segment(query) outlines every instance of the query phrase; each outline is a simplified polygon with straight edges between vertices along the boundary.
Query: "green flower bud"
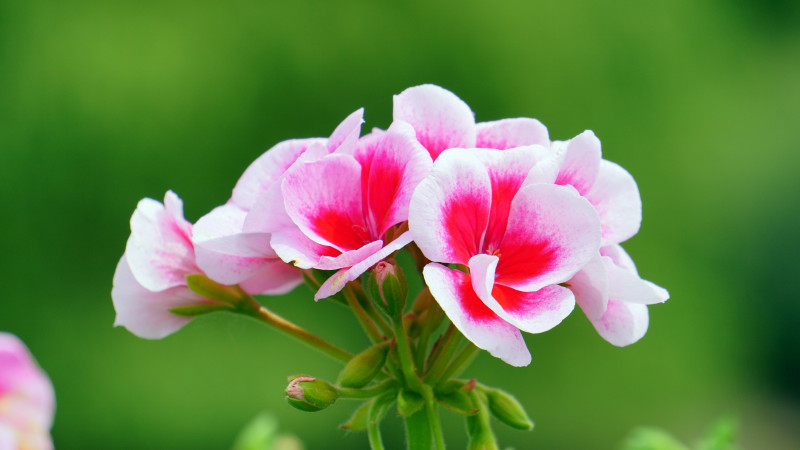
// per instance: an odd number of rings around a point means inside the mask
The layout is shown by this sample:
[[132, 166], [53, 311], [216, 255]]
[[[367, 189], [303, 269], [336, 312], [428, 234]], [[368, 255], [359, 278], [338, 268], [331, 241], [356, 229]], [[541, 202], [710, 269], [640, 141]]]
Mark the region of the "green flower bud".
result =
[[386, 341], [375, 345], [355, 356], [347, 363], [340, 373], [337, 380], [337, 384], [342, 387], [353, 388], [360, 388], [368, 384], [383, 368], [390, 345], [390, 341]]
[[404, 309], [408, 292], [408, 287], [404, 276], [400, 267], [395, 264], [385, 261], [380, 261], [372, 270], [368, 283], [368, 289], [373, 299], [384, 312], [391, 317], [397, 317], [401, 315]]
[[511, 394], [498, 389], [483, 389], [483, 392], [487, 398], [489, 409], [494, 416], [502, 422], [514, 428], [522, 430], [531, 430], [534, 425], [521, 405]]
[[332, 405], [338, 398], [339, 394], [336, 388], [325, 381], [306, 376], [299, 376], [292, 379], [286, 389], [287, 399], [288, 403], [299, 410], [310, 412], [318, 411], [326, 408]]

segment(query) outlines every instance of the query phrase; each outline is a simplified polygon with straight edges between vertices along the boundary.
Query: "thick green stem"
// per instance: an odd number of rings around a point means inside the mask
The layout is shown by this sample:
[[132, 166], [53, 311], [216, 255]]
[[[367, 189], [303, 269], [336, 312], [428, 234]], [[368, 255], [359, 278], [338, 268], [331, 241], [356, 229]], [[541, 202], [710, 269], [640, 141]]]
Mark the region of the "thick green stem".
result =
[[353, 355], [346, 351], [330, 343], [308, 331], [294, 324], [274, 313], [258, 303], [252, 296], [245, 294], [247, 302], [247, 308], [242, 311], [260, 320], [278, 330], [341, 362], [349, 362]]
[[433, 441], [428, 415], [426, 410], [422, 409], [405, 418], [405, 424], [408, 450], [431, 450]]
[[406, 382], [411, 389], [419, 393], [422, 388], [422, 383], [416, 372], [410, 347], [408, 341], [402, 318], [397, 316], [394, 321], [395, 338], [397, 343], [397, 351], [401, 366], [402, 371]]
[[432, 388], [428, 385], [424, 385], [422, 394], [425, 399], [425, 409], [429, 424], [430, 429], [433, 436], [434, 446], [435, 450], [445, 450], [445, 444], [438, 412], [438, 406], [435, 401]]
[[371, 450], [384, 450], [379, 427], [380, 423], [378, 422], [369, 421], [367, 428], [369, 442]]
[[468, 341], [466, 346], [458, 353], [444, 372], [440, 381], [445, 381], [458, 376], [468, 367], [478, 354], [480, 349], [472, 343]]
[[370, 300], [360, 283], [352, 283], [351, 287], [357, 299], [365, 310], [366, 313], [370, 316], [373, 321], [382, 331], [384, 335], [389, 336], [392, 334], [392, 328], [381, 315]]
[[348, 303], [368, 336], [373, 343], [377, 343], [382, 341], [383, 336], [358, 300], [354, 292], [350, 283], [348, 283], [342, 291]]
[[398, 385], [397, 380], [392, 379], [388, 379], [376, 385], [368, 388], [357, 389], [337, 387], [341, 399], [342, 398], [360, 399], [376, 397], [391, 391], [397, 389]]
[[434, 355], [434, 359], [425, 377], [426, 383], [434, 386], [442, 380], [445, 370], [448, 366], [453, 355], [458, 348], [463, 336], [455, 327], [451, 322], [437, 349], [437, 353]]

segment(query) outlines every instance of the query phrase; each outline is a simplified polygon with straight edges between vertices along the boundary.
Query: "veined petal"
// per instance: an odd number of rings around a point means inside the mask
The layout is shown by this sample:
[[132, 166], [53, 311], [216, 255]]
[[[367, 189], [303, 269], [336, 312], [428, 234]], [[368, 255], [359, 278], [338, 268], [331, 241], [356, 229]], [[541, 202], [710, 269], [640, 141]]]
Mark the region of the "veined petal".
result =
[[475, 146], [477, 132], [473, 114], [469, 106], [451, 92], [438, 86], [427, 84], [406, 89], [401, 94], [394, 96], [393, 115], [394, 120], [407, 122], [415, 129], [417, 139], [429, 152], [434, 161], [441, 152], [449, 148], [471, 148]]
[[322, 245], [329, 245], [342, 252], [358, 249], [378, 238], [370, 236], [364, 220], [362, 206], [361, 167], [351, 155], [330, 155], [318, 161], [296, 165], [287, 173], [282, 185], [282, 189], [286, 211], [293, 221], [309, 238]]
[[512, 203], [506, 232], [499, 249], [500, 260], [496, 272], [496, 283], [527, 292], [537, 291], [548, 285], [565, 282], [592, 259], [598, 251], [600, 242], [598, 217], [592, 206], [572, 188], [545, 184], [536, 184], [524, 187], [519, 191]]
[[482, 242], [489, 218], [491, 205], [491, 181], [486, 169], [481, 162], [473, 158], [458, 158], [458, 149], [443, 153], [434, 164], [429, 176], [422, 180], [413, 193], [409, 210], [409, 227], [416, 243], [425, 256], [430, 260], [447, 263], [467, 264], [470, 257], [481, 252]]
[[396, 251], [397, 251], [412, 242], [411, 233], [407, 231], [399, 236], [393, 241], [373, 254], [354, 264], [351, 267], [342, 269], [327, 279], [316, 293], [314, 298], [317, 300], [331, 296], [341, 291], [347, 283], [356, 279], [370, 268]]
[[476, 147], [481, 148], [487, 148], [503, 150], [516, 147], [532, 145], [540, 145], [548, 147], [550, 142], [547, 128], [538, 120], [530, 118], [512, 118], [494, 121], [477, 123], [477, 134]]
[[642, 205], [637, 185], [632, 176], [625, 169], [614, 163], [602, 159], [597, 178], [593, 186], [585, 195], [598, 212], [602, 228], [602, 239], [603, 245], [617, 244], [630, 238], [638, 232], [642, 217]]
[[321, 138], [287, 140], [277, 144], [259, 157], [245, 170], [233, 190], [231, 201], [241, 208], [249, 210], [261, 194], [274, 183], [278, 181], [279, 177], [303, 154], [309, 146], [316, 143], [324, 145], [327, 139]]
[[587, 130], [567, 142], [554, 142], [553, 147], [556, 152], [563, 152], [564, 156], [562, 164], [555, 184], [564, 185], [572, 185], [581, 195], [585, 195], [594, 184], [597, 178], [602, 155], [600, 141], [591, 130]]
[[364, 108], [360, 108], [351, 114], [340, 123], [331, 135], [327, 142], [327, 146], [329, 153], [335, 153], [352, 154], [355, 150], [357, 141], [361, 131], [361, 126], [364, 122], [363, 118]]
[[395, 121], [386, 132], [364, 140], [364, 146], [360, 145], [355, 156], [362, 167], [362, 192], [365, 197], [364, 202], [367, 221], [373, 236], [382, 236], [392, 226], [408, 220], [408, 209], [412, 193], [418, 184], [430, 171], [432, 161], [428, 153], [417, 141], [413, 129], [405, 122]]
[[429, 263], [423, 270], [424, 279], [433, 296], [458, 330], [478, 347], [488, 351], [493, 355], [512, 365], [520, 367], [528, 365], [532, 359], [519, 330], [514, 326], [499, 317], [478, 298], [473, 289], [469, 276], [461, 272], [449, 269], [439, 264]]
[[612, 344], [619, 347], [626, 346], [636, 342], [643, 337], [647, 330], [649, 322], [649, 315], [646, 305], [625, 302], [612, 299], [609, 301], [607, 311], [600, 319], [591, 321], [594, 327], [603, 338]]
[[131, 219], [131, 233], [126, 246], [126, 252], [131, 271], [142, 286], [152, 291], [158, 291], [185, 284], [185, 276], [190, 273], [200, 272], [195, 263], [194, 250], [191, 241], [191, 224], [183, 218], [182, 203], [175, 193], [168, 191], [165, 197], [165, 205], [155, 200], [146, 198], [140, 201]]
[[575, 295], [576, 301], [586, 315], [591, 320], [601, 319], [606, 310], [609, 297], [608, 277], [602, 259], [598, 253], [592, 260], [572, 277], [568, 282], [569, 287]]
[[114, 307], [116, 311], [115, 326], [122, 326], [139, 337], [150, 339], [160, 339], [178, 330], [192, 318], [174, 315], [169, 310], [174, 307], [194, 305], [214, 302], [197, 295], [185, 286], [172, 287], [158, 292], [151, 291], [142, 286], [133, 275], [128, 265], [126, 255], [123, 255], [116, 269], [113, 280], [112, 297]]

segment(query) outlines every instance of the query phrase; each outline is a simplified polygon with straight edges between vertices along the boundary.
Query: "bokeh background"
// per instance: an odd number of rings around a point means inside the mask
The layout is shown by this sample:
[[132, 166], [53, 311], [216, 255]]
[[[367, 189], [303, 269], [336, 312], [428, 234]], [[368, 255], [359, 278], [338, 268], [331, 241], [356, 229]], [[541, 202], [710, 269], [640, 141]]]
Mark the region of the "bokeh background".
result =
[[[225, 314], [200, 318], [164, 341], [146, 341], [112, 325], [111, 278], [129, 233], [129, 217], [141, 197], [161, 198], [171, 188], [184, 198], [187, 218], [192, 221], [227, 200], [238, 177], [251, 161], [278, 141], [295, 137], [327, 136], [339, 121], [358, 107], [366, 107], [366, 129], [390, 124], [392, 94], [428, 81], [451, 89], [471, 106], [479, 121], [528, 115], [544, 121], [553, 139], [567, 139], [588, 128], [601, 138], [605, 157], [626, 167], [637, 179], [645, 207], [642, 231], [625, 245], [644, 276], [671, 290], [670, 302], [651, 307], [651, 328], [641, 342], [620, 350], [603, 341], [578, 311], [550, 333], [526, 336], [534, 362], [527, 368], [512, 368], [484, 353], [465, 374], [516, 393], [538, 426], [531, 433], [495, 426], [501, 443], [520, 449], [615, 448], [636, 425], [656, 425], [690, 443], [722, 415], [739, 419], [742, 444], [751, 449], [797, 448], [800, 438], [800, 225], [800, 4], [789, 0], [485, 2], [463, 0], [435, 2], [138, 1], [134, 2], [5, 0], [0, 11], [0, 328], [20, 335], [56, 384], [58, 407], [53, 434], [58, 449], [216, 449], [229, 447], [243, 424], [262, 410], [274, 414], [282, 430], [299, 436], [309, 448], [367, 448], [366, 437], [337, 429], [356, 405], [345, 403], [314, 415], [296, 411], [284, 403], [285, 376], [301, 372], [334, 379], [339, 365], [255, 322]], [[355, 352], [365, 343], [352, 316], [335, 304], [313, 302], [303, 286], [286, 297], [263, 299], [274, 310]], [[446, 433], [453, 449], [465, 446], [464, 425], [459, 417], [444, 412]], [[389, 448], [402, 446], [402, 424], [391, 418], [384, 426]]]

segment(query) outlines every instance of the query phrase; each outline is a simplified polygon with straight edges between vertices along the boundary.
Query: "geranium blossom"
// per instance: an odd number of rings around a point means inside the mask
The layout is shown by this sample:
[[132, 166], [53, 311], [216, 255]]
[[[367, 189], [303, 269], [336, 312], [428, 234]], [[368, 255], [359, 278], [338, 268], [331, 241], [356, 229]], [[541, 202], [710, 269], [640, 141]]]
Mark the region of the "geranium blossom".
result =
[[39, 367], [24, 344], [16, 336], [0, 331], [0, 449], [44, 450], [53, 448], [50, 432], [54, 416], [55, 398], [52, 385], [48, 377]]
[[[591, 205], [572, 188], [552, 184], [556, 175], [553, 159], [547, 157], [547, 149], [539, 146], [528, 146], [503, 151], [490, 149], [449, 149], [439, 155], [429, 176], [419, 184], [412, 198], [409, 223], [413, 239], [427, 258], [434, 262], [424, 268], [424, 278], [433, 295], [456, 327], [479, 347], [513, 365], [528, 365], [530, 356], [519, 331], [540, 332], [552, 328], [571, 312], [575, 302], [572, 293], [558, 284], [568, 280], [592, 258], [600, 247], [600, 229], [597, 215]], [[436, 263], [455, 264], [470, 268], [468, 274]]]
[[387, 131], [376, 131], [359, 140], [353, 154], [335, 153], [315, 161], [299, 162], [287, 171], [281, 187], [285, 210], [292, 221], [290, 225], [272, 231], [272, 246], [281, 258], [301, 268], [314, 268], [339, 271], [325, 282], [314, 297], [318, 299], [333, 295], [373, 265], [409, 243], [411, 239], [409, 234], [395, 227], [408, 220], [408, 207], [413, 190], [428, 171], [432, 163], [428, 154], [415, 140], [413, 128], [402, 122], [395, 122]]

